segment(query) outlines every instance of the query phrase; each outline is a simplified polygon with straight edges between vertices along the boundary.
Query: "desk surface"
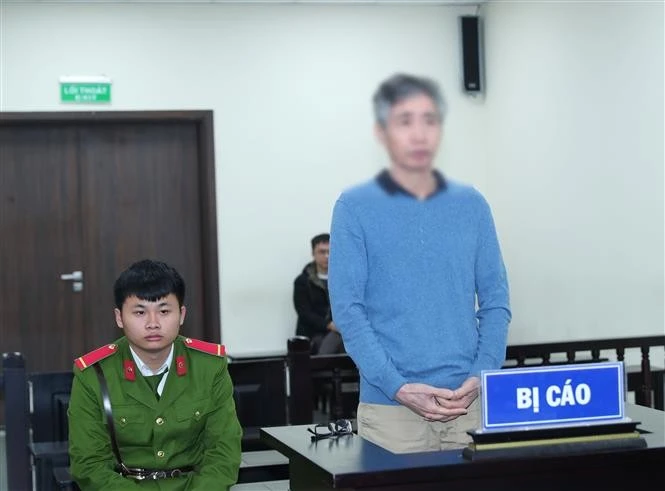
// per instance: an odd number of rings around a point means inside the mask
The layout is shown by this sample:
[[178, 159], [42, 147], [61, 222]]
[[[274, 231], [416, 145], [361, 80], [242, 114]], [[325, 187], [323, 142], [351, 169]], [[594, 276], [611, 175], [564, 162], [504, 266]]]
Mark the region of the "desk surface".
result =
[[281, 350], [272, 350], [250, 351], [234, 353], [230, 352], [227, 352], [226, 355], [230, 362], [236, 361], [240, 361], [253, 360], [251, 361], [278, 358], [286, 358], [288, 351], [280, 349]]
[[[290, 459], [291, 467], [292, 489], [298, 489], [293, 483], [296, 472], [312, 474], [314, 480], [325, 485], [319, 489], [345, 488], [350, 489], [416, 489], [414, 483], [428, 483], [459, 482], [471, 479], [480, 486], [482, 479], [525, 480], [524, 475], [530, 473], [540, 479], [549, 473], [565, 474], [571, 472], [576, 475], [580, 469], [603, 468], [602, 472], [609, 476], [613, 467], [619, 467], [628, 471], [655, 473], [664, 476], [663, 465], [665, 461], [665, 413], [641, 406], [626, 405], [627, 416], [642, 423], [637, 427], [642, 431], [650, 431], [643, 434], [648, 446], [643, 449], [632, 449], [612, 450], [590, 454], [540, 457], [522, 457], [518, 459], [484, 460], [471, 462], [463, 457], [461, 450], [404, 454], [394, 454], [359, 437], [355, 434], [312, 442], [306, 429], [309, 425], [266, 428], [261, 428], [261, 437], [268, 445], [282, 453]], [[434, 486], [421, 489], [436, 489]]]

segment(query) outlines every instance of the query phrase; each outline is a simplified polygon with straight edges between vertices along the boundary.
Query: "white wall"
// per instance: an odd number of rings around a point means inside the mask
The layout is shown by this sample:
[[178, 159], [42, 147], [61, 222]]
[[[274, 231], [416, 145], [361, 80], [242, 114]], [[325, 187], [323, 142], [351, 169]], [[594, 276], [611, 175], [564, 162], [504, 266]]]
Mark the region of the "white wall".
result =
[[514, 316], [510, 334], [511, 342], [563, 340], [664, 334], [663, 244], [664, 232], [664, 92], [663, 3], [613, 2], [602, 3], [583, 2], [577, 3], [493, 3], [484, 8], [487, 23], [486, 44], [488, 87], [485, 107], [488, 127], [488, 193], [496, 214], [511, 280]]
[[440, 79], [450, 103], [450, 123], [439, 165], [451, 176], [485, 186], [485, 149], [476, 142], [484, 140], [482, 106], [460, 93], [457, 15], [475, 11], [473, 7], [436, 7], [283, 5], [271, 6], [108, 4], [104, 5], [32, 4], [23, 5], [10, 3], [3, 5], [1, 110], [9, 111], [89, 109], [59, 105], [57, 80], [60, 75], [105, 74], [113, 79], [113, 110], [170, 109], [214, 109], [223, 340], [231, 353], [283, 349], [296, 326], [292, 300], [292, 281], [310, 258], [309, 241], [313, 235], [328, 230], [332, 205], [343, 187], [374, 175], [386, 162], [372, 134], [371, 95], [380, 80], [401, 69]]
[[58, 104], [58, 76], [107, 74], [114, 81], [111, 110], [176, 109], [214, 109], [223, 340], [231, 353], [283, 349], [296, 324], [291, 299], [292, 280], [309, 258], [309, 237], [328, 228], [333, 201], [345, 186], [373, 175], [387, 162], [372, 135], [370, 96], [380, 80], [400, 69], [434, 77], [442, 83], [450, 105], [443, 146], [437, 165], [449, 176], [472, 183], [486, 193], [493, 206], [510, 274], [514, 315], [511, 342], [528, 342], [663, 333], [663, 4], [625, 5], [530, 4], [498, 2], [482, 8], [486, 20], [487, 96], [473, 100], [460, 92], [457, 15], [475, 13], [472, 6], [338, 6], [308, 5], [268, 6], [117, 4], [9, 4], [0, 5], [0, 109], [7, 111], [71, 110]]

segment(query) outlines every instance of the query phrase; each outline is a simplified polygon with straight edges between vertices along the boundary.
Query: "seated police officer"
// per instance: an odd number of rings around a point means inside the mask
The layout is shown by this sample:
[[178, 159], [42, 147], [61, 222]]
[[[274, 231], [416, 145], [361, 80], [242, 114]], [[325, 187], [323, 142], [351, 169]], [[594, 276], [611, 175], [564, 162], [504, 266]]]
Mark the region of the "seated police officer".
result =
[[83, 491], [149, 489], [172, 490], [228, 490], [237, 480], [241, 456], [241, 428], [235, 410], [232, 382], [229, 375], [223, 346], [178, 336], [185, 317], [185, 283], [176, 270], [162, 262], [143, 260], [132, 265], [118, 277], [114, 286], [116, 322], [124, 336], [75, 360], [74, 377], [69, 408], [69, 449], [71, 475]]

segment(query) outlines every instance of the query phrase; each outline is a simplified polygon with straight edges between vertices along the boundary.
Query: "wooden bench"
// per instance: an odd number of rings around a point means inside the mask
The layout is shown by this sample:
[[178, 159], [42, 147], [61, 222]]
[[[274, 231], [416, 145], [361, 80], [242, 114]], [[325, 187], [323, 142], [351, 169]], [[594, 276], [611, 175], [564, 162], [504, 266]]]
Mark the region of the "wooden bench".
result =
[[[297, 336], [288, 340], [287, 347], [288, 368], [291, 393], [289, 400], [289, 416], [290, 424], [307, 424], [313, 422], [314, 403], [313, 394], [315, 384], [320, 384], [327, 381], [331, 387], [330, 400], [330, 420], [345, 418], [353, 418], [357, 403], [359, 376], [357, 368], [351, 358], [346, 354], [322, 355], [311, 355], [309, 339], [302, 336]], [[345, 385], [355, 387], [350, 391], [345, 391]]]
[[290, 483], [288, 479], [280, 480], [264, 482], [249, 483], [243, 484], [237, 484], [231, 487], [231, 491], [290, 491]]
[[266, 450], [269, 448], [259, 439], [259, 427], [278, 426], [287, 424], [286, 361], [284, 357], [270, 357], [251, 359], [231, 359], [228, 368], [234, 387], [234, 397], [238, 418], [243, 428], [242, 452], [256, 450]]
[[61, 490], [72, 491], [78, 491], [79, 489], [73, 481], [69, 472], [69, 467], [55, 467], [53, 470], [53, 475], [54, 479], [57, 489]]

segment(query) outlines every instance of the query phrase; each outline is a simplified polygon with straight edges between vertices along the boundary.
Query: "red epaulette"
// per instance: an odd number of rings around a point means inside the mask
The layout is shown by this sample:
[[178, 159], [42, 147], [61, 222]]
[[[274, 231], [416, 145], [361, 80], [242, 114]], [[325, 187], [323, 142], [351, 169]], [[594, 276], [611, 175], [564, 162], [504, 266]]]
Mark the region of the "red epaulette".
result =
[[76, 359], [75, 358], [75, 363], [78, 368], [82, 370], [117, 352], [117, 346], [114, 344], [108, 344], [92, 351]]
[[224, 345], [213, 343], [211, 343], [200, 340], [189, 338], [185, 338], [184, 341], [186, 346], [193, 349], [213, 355], [219, 356], [221, 357], [225, 356], [225, 349]]

